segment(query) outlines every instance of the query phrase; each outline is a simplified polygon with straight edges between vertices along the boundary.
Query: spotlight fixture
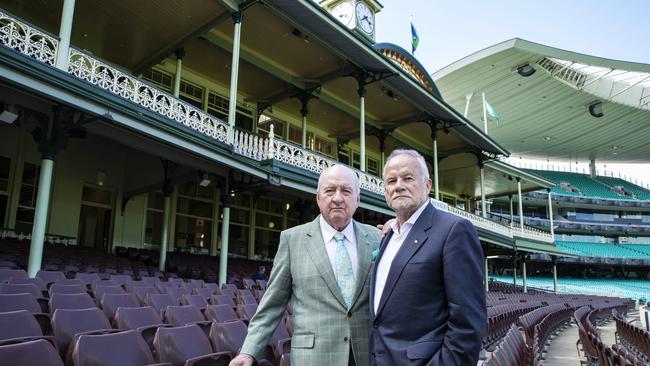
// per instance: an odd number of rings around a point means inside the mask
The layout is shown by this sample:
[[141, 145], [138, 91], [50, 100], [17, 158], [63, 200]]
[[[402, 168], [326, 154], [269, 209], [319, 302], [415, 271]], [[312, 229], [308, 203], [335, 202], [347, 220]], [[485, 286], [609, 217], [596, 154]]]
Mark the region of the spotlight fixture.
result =
[[203, 172], [201, 176], [201, 180], [198, 184], [202, 187], [206, 187], [211, 184], [211, 181], [208, 173], [207, 172]]
[[603, 117], [604, 115], [602, 107], [602, 102], [600, 101], [594, 101], [588, 105], [588, 109], [591, 116], [598, 118]]
[[530, 64], [526, 63], [521, 65], [516, 68], [518, 74], [523, 77], [528, 77], [532, 75], [536, 72], [536, 69], [532, 66]]
[[16, 106], [12, 105], [10, 105], [0, 102], [0, 122], [8, 124], [13, 124], [17, 119], [19, 115]]

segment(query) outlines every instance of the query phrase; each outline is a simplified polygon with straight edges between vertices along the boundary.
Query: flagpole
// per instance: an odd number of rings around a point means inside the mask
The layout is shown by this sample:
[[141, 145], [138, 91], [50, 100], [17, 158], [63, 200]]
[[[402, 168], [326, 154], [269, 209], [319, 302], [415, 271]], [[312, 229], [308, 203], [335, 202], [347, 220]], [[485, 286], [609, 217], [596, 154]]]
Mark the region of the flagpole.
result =
[[483, 107], [483, 115], [484, 127], [484, 131], [487, 136], [488, 132], [487, 122], [486, 103], [485, 94], [483, 91], [482, 95]]
[[467, 118], [468, 114], [469, 107], [470, 101], [473, 96], [473, 92], [469, 94], [468, 93], [465, 97], [466, 99], [466, 103], [464, 113], [464, 117]]

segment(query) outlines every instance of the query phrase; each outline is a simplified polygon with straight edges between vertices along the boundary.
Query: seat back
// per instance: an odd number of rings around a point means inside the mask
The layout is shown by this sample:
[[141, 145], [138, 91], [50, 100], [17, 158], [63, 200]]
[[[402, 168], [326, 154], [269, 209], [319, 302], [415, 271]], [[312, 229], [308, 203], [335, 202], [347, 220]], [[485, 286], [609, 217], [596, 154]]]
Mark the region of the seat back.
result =
[[73, 284], [69, 285], [63, 284], [59, 284], [55, 282], [55, 283], [50, 286], [49, 291], [50, 296], [55, 293], [66, 294], [75, 294], [86, 293], [87, 289], [85, 285], [81, 284]]
[[141, 304], [145, 304], [145, 301], [148, 294], [158, 294], [159, 292], [155, 287], [151, 286], [141, 286], [143, 287], [137, 286], [139, 287], [134, 287], [132, 288], [132, 292], [136, 295]]
[[102, 298], [104, 294], [122, 294], [127, 292], [119, 285], [113, 285], [107, 286], [101, 285], [103, 286], [96, 286], [94, 290], [94, 295], [95, 299], [98, 303], [101, 302]]
[[61, 354], [65, 357], [69, 345], [75, 335], [79, 333], [93, 331], [112, 329], [110, 324], [104, 313], [100, 309], [96, 308], [76, 309], [58, 309], [53, 313], [52, 322], [52, 327], [56, 343]]
[[233, 299], [230, 295], [214, 295], [213, 294], [212, 299], [213, 304], [220, 305], [229, 305], [233, 307], [237, 306], [236, 305]]
[[250, 321], [256, 312], [259, 305], [255, 304], [246, 304], [244, 305], [238, 305], [237, 309], [239, 316], [240, 319], [246, 321]]
[[19, 310], [26, 310], [32, 313], [38, 313], [42, 312], [41, 307], [36, 299], [33, 294], [29, 293], [20, 293], [18, 294], [0, 294], [0, 312], [14, 311]]
[[13, 278], [29, 278], [29, 277], [26, 271], [21, 269], [0, 268], [0, 283], [9, 280]]
[[186, 295], [188, 294], [181, 296], [181, 304], [184, 305], [191, 305], [196, 307], [200, 309], [204, 309], [208, 304], [206, 298], [200, 295]]
[[61, 285], [86, 285], [81, 279], [73, 278], [75, 279], [62, 278], [58, 278], [54, 283], [54, 284]]
[[213, 320], [220, 323], [236, 320], [240, 319], [239, 318], [233, 309], [232, 306], [223, 304], [221, 305], [208, 305], [205, 312], [207, 320]]
[[167, 306], [165, 313], [165, 323], [177, 326], [189, 324], [199, 322], [205, 321], [206, 320], [199, 309], [197, 307], [190, 305], [186, 305], [182, 306]]
[[211, 328], [209, 336], [214, 350], [217, 352], [226, 352], [239, 353], [247, 334], [247, 328], [243, 321], [239, 320], [221, 323], [213, 322]]
[[135, 295], [131, 293], [107, 293], [102, 296], [101, 301], [101, 306], [109, 321], [112, 321], [119, 307], [139, 307], [140, 303]]
[[0, 312], [0, 341], [6, 340], [14, 338], [43, 336], [42, 330], [39, 324], [33, 314], [26, 310], [18, 310], [20, 311]]
[[162, 320], [159, 312], [152, 307], [148, 306], [149, 307], [135, 307], [131, 308], [125, 307], [119, 307], [115, 314], [114, 323], [118, 329], [127, 330], [134, 330], [140, 327], [156, 325], [162, 324]]
[[173, 365], [183, 365], [188, 359], [213, 353], [213, 351], [209, 340], [199, 326], [193, 324], [174, 327], [162, 327], [157, 330], [153, 343], [156, 353], [160, 362], [169, 362]]
[[12, 284], [24, 284], [31, 283], [37, 286], [38, 288], [41, 292], [46, 291], [47, 291], [47, 287], [45, 283], [42, 279], [38, 278], [31, 278], [13, 277], [8, 280], [7, 279], [7, 283]]
[[98, 273], [77, 273], [75, 277], [75, 279], [77, 279], [81, 280], [84, 284], [89, 285], [93, 283], [95, 281], [100, 281], [100, 277], [96, 274]]
[[85, 293], [73, 294], [68, 294], [54, 293], [50, 298], [49, 303], [50, 313], [53, 314], [58, 309], [85, 309], [90, 308], [97, 307], [95, 303], [89, 294]]
[[43, 293], [36, 285], [32, 283], [14, 284], [6, 284], [2, 283], [0, 286], [0, 294], [13, 294], [28, 293], [32, 294], [35, 298], [43, 297]]
[[96, 335], [82, 335], [76, 342], [72, 351], [72, 359], [75, 366], [96, 366], [105, 365], [138, 366], [155, 363], [152, 354], [144, 339], [134, 330], [124, 331], [124, 332]]
[[129, 275], [118, 275], [114, 274], [110, 276], [110, 279], [114, 281], [117, 284], [121, 286], [125, 285], [125, 284], [128, 280], [132, 280], [132, 277]]
[[66, 279], [65, 274], [61, 271], [53, 271], [39, 270], [36, 275], [36, 277], [40, 278], [47, 284], [48, 284], [56, 282], [56, 280], [61, 279]]
[[169, 294], [153, 294], [149, 293], [145, 300], [145, 304], [153, 307], [157, 310], [162, 314], [167, 307], [168, 306], [174, 306], [179, 304], [179, 301], [175, 299]]
[[49, 342], [42, 339], [32, 341], [0, 346], [0, 364], [4, 365], [21, 366], [31, 366], [35, 365], [44, 366], [65, 366], [53, 345]]

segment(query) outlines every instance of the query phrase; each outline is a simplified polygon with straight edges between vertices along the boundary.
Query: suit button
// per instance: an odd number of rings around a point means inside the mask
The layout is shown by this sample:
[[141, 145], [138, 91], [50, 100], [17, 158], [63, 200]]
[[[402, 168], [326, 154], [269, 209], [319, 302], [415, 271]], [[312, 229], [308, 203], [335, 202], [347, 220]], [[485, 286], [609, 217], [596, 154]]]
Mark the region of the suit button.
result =
[[349, 340], [349, 338], [348, 337], [344, 337], [344, 342], [348, 342]]

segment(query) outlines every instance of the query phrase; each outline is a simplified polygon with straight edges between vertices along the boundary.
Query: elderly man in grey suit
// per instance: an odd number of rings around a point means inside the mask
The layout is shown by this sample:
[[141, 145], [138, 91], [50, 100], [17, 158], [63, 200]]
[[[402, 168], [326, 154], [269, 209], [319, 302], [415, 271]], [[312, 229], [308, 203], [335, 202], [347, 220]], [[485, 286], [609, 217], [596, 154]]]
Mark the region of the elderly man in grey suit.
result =
[[255, 315], [250, 322], [246, 339], [239, 355], [231, 361], [230, 366], [248, 366], [261, 358], [267, 344], [283, 315], [288, 303], [292, 308], [293, 335], [291, 345], [290, 364], [299, 366], [368, 365], [369, 305], [368, 287], [372, 253], [377, 247], [380, 240], [379, 232], [376, 228], [351, 220], [360, 202], [360, 192], [359, 181], [354, 171], [342, 165], [335, 165], [323, 171], [319, 179], [316, 198], [321, 214], [313, 221], [282, 232], [268, 287]]

